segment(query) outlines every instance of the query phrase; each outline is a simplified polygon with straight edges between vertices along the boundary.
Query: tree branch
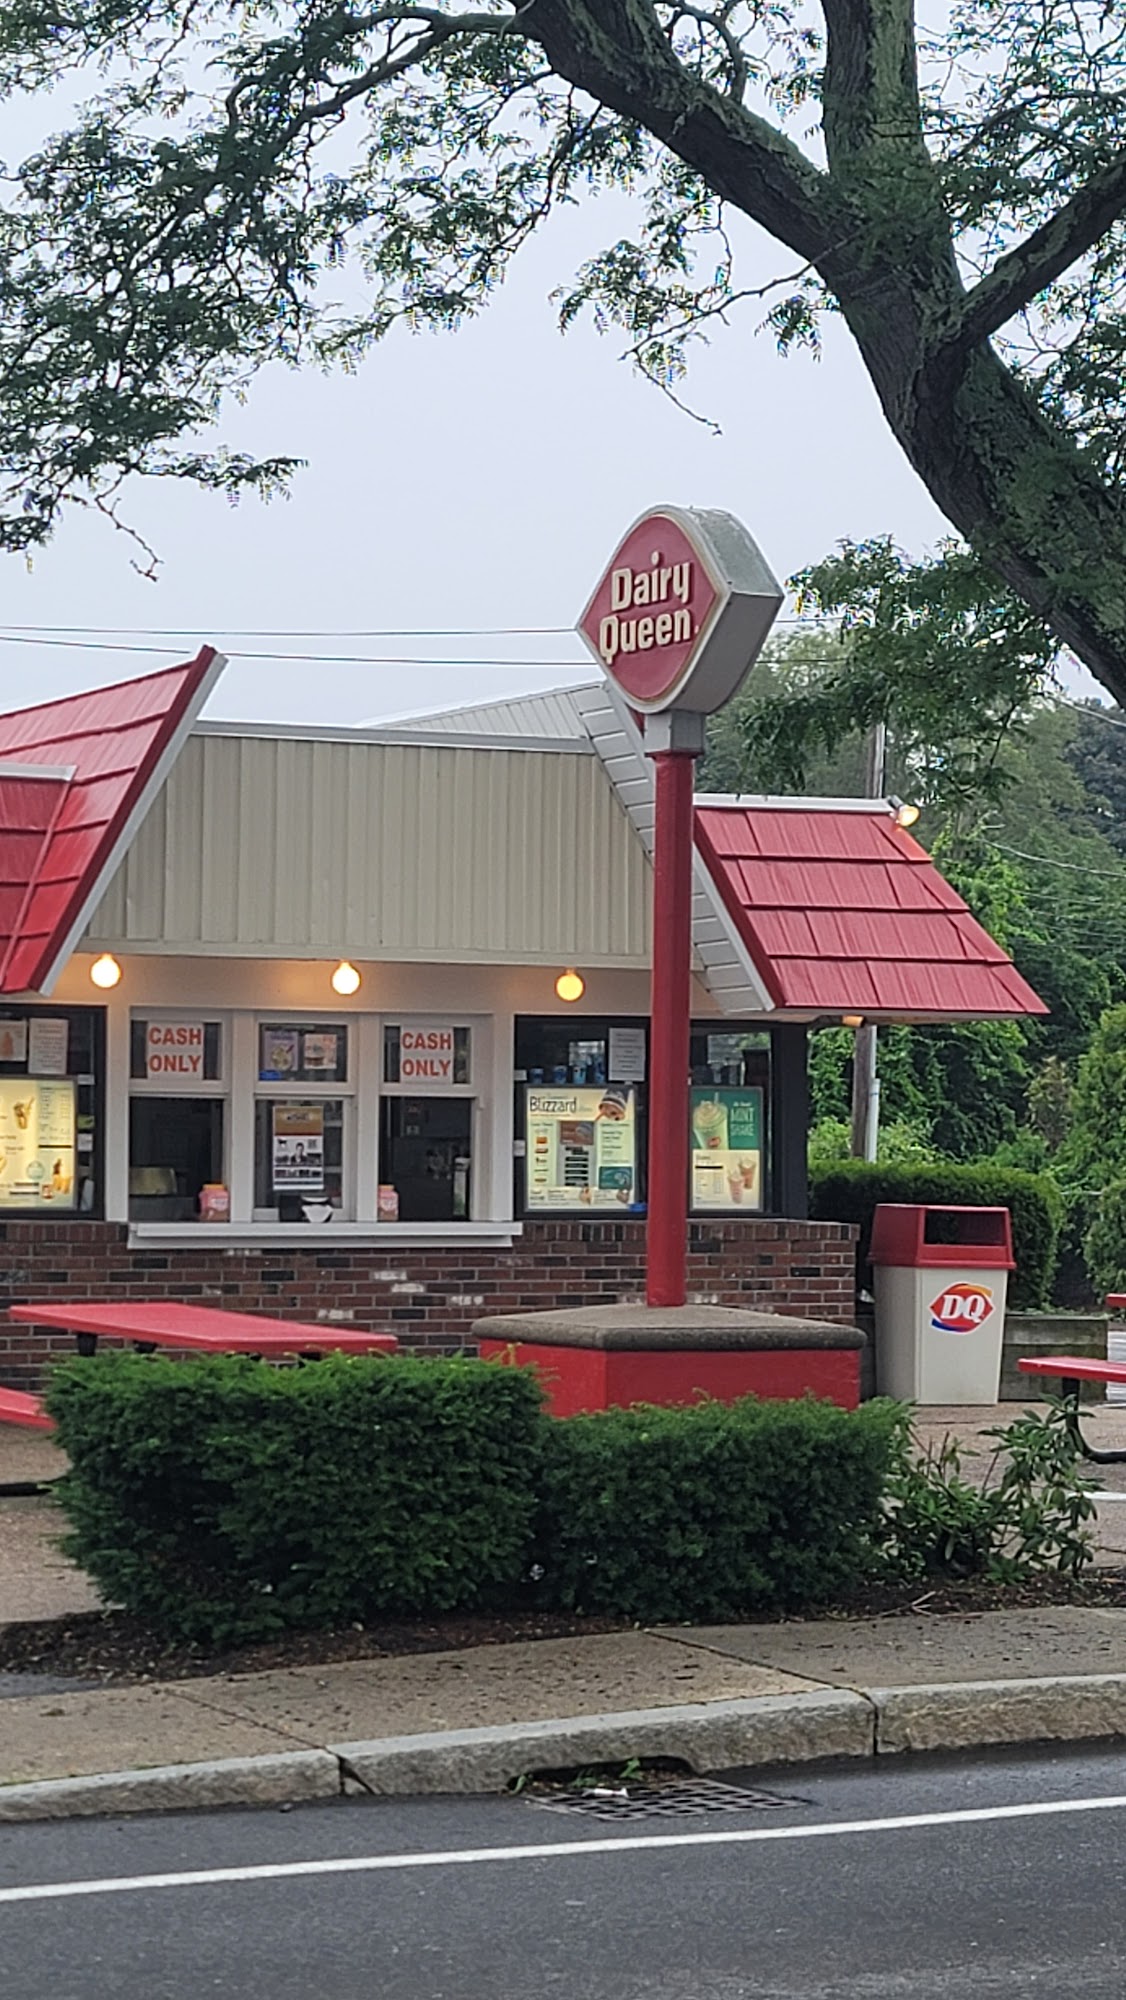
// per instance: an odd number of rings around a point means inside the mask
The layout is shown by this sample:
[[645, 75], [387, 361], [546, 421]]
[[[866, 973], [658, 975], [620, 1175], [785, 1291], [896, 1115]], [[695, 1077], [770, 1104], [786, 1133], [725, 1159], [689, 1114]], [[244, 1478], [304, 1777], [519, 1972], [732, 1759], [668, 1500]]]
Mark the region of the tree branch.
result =
[[1097, 171], [1077, 193], [1022, 243], [1000, 257], [992, 268], [968, 293], [945, 351], [964, 352], [994, 334], [1099, 241], [1109, 227], [1126, 213], [1126, 154]]
[[856, 220], [825, 175], [782, 133], [744, 105], [688, 71], [677, 60], [650, 0], [529, 0], [519, 15], [522, 31], [540, 43], [557, 74], [621, 116], [647, 129], [726, 201], [774, 235], [805, 260], [812, 263], [833, 250]]

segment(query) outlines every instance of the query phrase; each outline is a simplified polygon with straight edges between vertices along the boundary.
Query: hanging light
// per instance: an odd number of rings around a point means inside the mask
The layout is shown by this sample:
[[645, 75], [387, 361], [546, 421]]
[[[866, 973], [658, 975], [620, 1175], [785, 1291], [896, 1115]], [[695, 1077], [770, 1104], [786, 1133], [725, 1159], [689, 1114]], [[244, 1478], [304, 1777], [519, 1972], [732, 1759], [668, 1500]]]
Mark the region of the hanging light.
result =
[[349, 961], [342, 960], [337, 966], [331, 977], [331, 984], [336, 993], [343, 996], [350, 996], [357, 991], [361, 983], [361, 974]]
[[920, 819], [921, 809], [916, 803], [899, 803], [895, 815], [897, 825], [905, 829], [912, 827]]
[[585, 980], [574, 968], [569, 968], [558, 976], [555, 982], [555, 990], [559, 999], [567, 1003], [577, 1002], [585, 993]]
[[843, 1014], [841, 1017], [841, 1024], [847, 1028], [854, 1029], [860, 1029], [864, 1024], [864, 1016], [861, 1014]]
[[111, 989], [120, 982], [122, 975], [120, 964], [112, 954], [104, 953], [95, 960], [90, 969], [90, 977], [93, 984], [100, 989], [106, 990]]

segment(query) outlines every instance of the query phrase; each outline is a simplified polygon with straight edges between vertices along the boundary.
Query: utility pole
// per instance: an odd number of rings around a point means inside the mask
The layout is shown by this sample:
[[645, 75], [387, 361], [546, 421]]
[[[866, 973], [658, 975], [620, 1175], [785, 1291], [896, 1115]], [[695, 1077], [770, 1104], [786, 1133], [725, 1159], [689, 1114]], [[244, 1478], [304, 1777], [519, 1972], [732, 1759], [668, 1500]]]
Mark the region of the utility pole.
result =
[[[853, 1088], [852, 1093], [851, 1150], [853, 1157], [874, 1162], [877, 1153], [879, 1124], [879, 1094], [877, 1026], [864, 1021], [854, 1032]], [[864, 783], [865, 795], [870, 798], [882, 797], [886, 783], [886, 725], [883, 721], [873, 724], [866, 737]]]

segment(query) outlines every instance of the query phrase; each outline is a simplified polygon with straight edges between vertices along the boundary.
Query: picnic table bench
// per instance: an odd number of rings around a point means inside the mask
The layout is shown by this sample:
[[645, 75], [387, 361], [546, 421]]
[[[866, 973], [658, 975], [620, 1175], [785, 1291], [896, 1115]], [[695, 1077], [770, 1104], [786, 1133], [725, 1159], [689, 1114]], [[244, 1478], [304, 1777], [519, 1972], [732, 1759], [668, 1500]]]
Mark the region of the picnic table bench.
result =
[[[1126, 1363], [1105, 1361], [1085, 1357], [1059, 1355], [1018, 1359], [1018, 1369], [1026, 1375], [1057, 1378], [1060, 1384], [1060, 1395], [1065, 1405], [1068, 1430], [1079, 1452], [1090, 1461], [1103, 1464], [1126, 1463], [1126, 1449], [1097, 1449], [1088, 1443], [1081, 1430], [1079, 1420], [1081, 1385], [1086, 1382], [1126, 1384]], [[1126, 1296], [1115, 1295], [1107, 1301], [1109, 1305], [1126, 1304]]]
[[[394, 1335], [364, 1331], [344, 1325], [283, 1320], [166, 1300], [111, 1303], [80, 1301], [30, 1303], [9, 1307], [12, 1321], [74, 1332], [79, 1353], [94, 1354], [100, 1336], [127, 1340], [142, 1352], [165, 1348], [217, 1353], [241, 1353], [259, 1357], [288, 1354], [310, 1357], [333, 1351], [352, 1353], [392, 1353], [399, 1345]], [[55, 1428], [39, 1397], [27, 1392], [0, 1388], [0, 1421], [47, 1430]]]

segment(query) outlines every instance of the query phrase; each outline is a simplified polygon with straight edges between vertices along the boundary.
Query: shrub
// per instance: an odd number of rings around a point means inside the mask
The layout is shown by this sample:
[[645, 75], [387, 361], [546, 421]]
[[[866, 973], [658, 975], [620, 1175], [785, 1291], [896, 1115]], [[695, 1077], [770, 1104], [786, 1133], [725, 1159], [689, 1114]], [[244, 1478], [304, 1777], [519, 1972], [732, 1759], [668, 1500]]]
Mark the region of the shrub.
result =
[[1088, 1525], [1096, 1510], [1063, 1403], [1056, 1402], [1044, 1416], [1028, 1411], [1011, 1423], [983, 1433], [997, 1442], [994, 1457], [983, 1481], [974, 1485], [962, 1477], [962, 1451], [951, 1436], [919, 1455], [909, 1429], [902, 1428], [895, 1439], [881, 1551], [882, 1566], [897, 1582], [981, 1576], [1006, 1584], [1050, 1569], [1075, 1577], [1094, 1559], [1094, 1538]]
[[543, 1503], [537, 1540], [542, 1599], [555, 1608], [588, 1613], [611, 1613], [644, 1622], [719, 1620], [757, 1609], [828, 1601], [858, 1582], [869, 1562], [894, 1441], [907, 1419], [901, 1406], [880, 1400], [853, 1412], [810, 1400], [765, 1403], [748, 1397], [730, 1405], [711, 1402], [684, 1408], [635, 1407], [545, 1423]]
[[1117, 1179], [1102, 1190], [1093, 1206], [1093, 1215], [1086, 1235], [1084, 1247], [1087, 1267], [1101, 1298], [1108, 1293], [1126, 1291], [1126, 1179]]
[[47, 1400], [72, 1467], [60, 1490], [70, 1529], [64, 1547], [109, 1597], [177, 1639], [209, 1645], [237, 1643], [295, 1627], [328, 1627], [384, 1614], [428, 1614], [473, 1606], [512, 1592], [526, 1568], [534, 1514], [541, 1418], [539, 1389], [529, 1372], [468, 1361], [327, 1357], [313, 1365], [283, 1369], [240, 1357], [163, 1358], [123, 1354], [63, 1362], [54, 1373]]
[[923, 1203], [1001, 1206], [1010, 1209], [1016, 1270], [1011, 1277], [1009, 1303], [1018, 1308], [1034, 1308], [1047, 1303], [1055, 1267], [1062, 1211], [1062, 1196], [1051, 1177], [983, 1164], [888, 1165], [851, 1161], [811, 1173], [811, 1213], [814, 1218], [858, 1224], [861, 1232], [857, 1250], [859, 1286], [871, 1289], [871, 1271], [868, 1258], [874, 1209], [880, 1203]]

